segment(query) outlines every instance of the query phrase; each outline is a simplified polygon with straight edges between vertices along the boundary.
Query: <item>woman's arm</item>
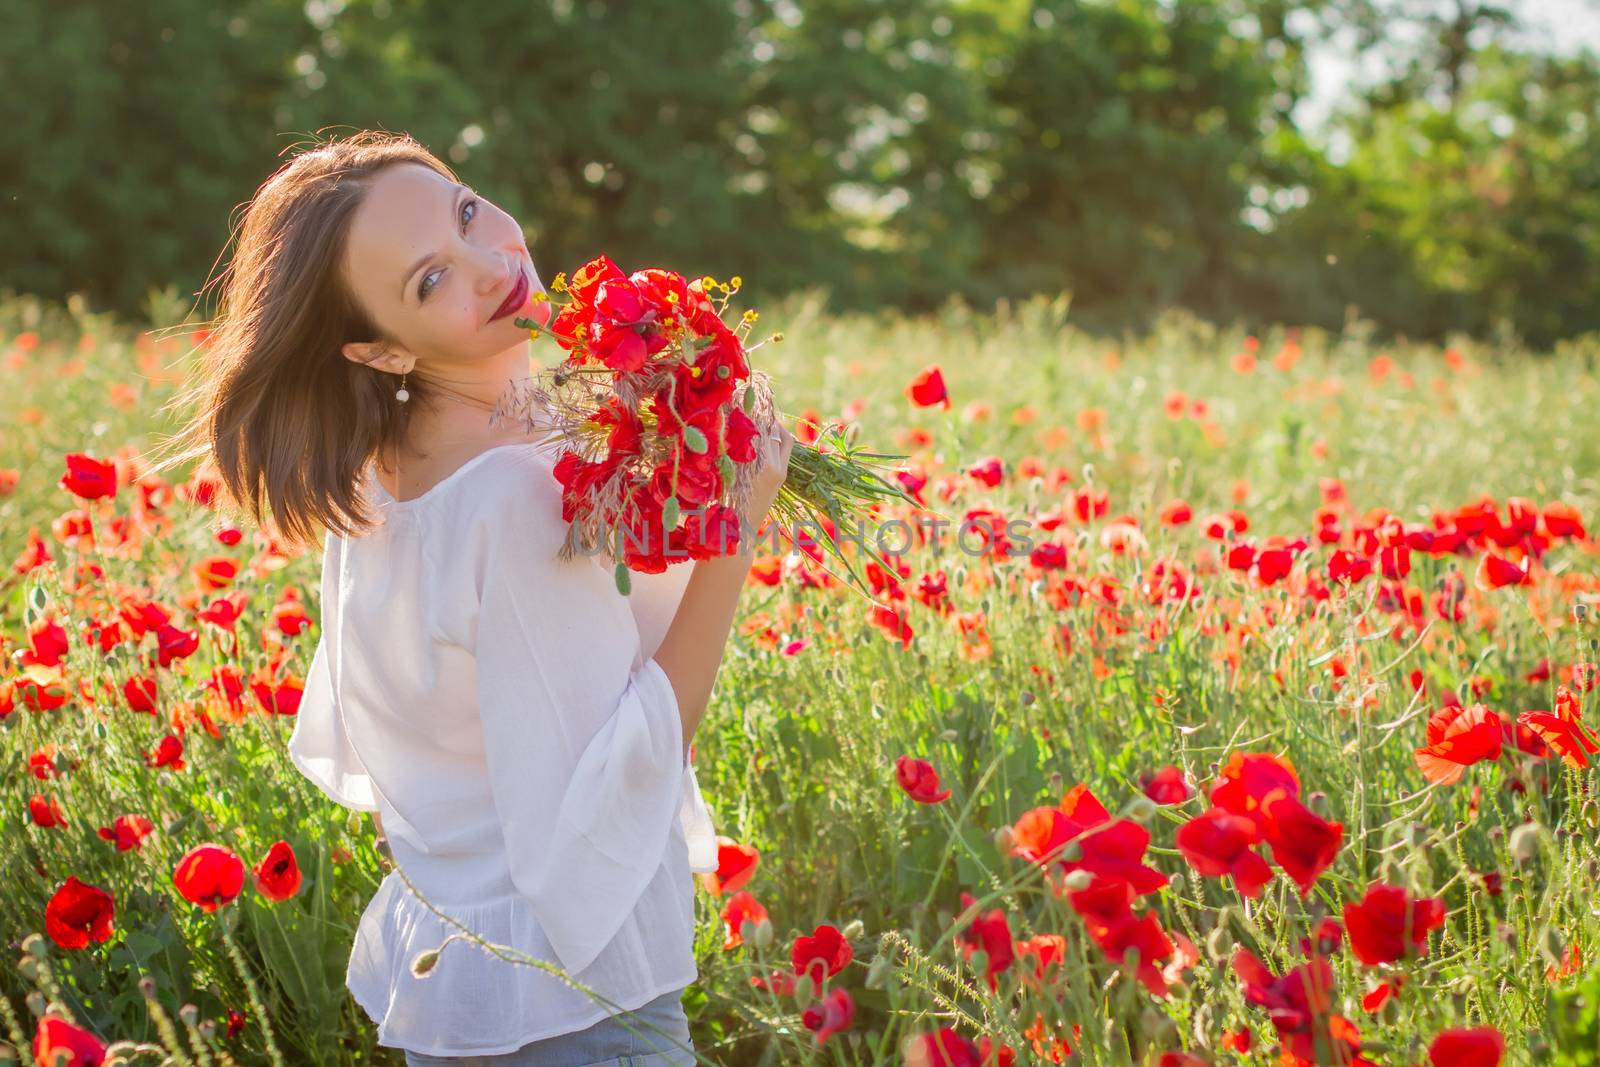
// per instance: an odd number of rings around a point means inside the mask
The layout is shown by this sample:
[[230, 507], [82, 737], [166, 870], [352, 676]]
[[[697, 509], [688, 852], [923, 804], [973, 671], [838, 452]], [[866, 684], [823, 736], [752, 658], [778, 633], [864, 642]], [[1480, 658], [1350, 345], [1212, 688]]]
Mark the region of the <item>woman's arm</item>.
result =
[[[653, 658], [668, 678], [678, 703], [684, 731], [683, 754], [685, 762], [693, 735], [705, 713], [734, 618], [736, 607], [755, 554], [751, 539], [740, 539], [736, 552], [697, 561], [672, 622]], [[779, 422], [760, 439], [763, 461], [755, 488], [752, 513], [760, 520], [765, 517], [786, 478], [789, 459], [794, 442], [793, 435]]]
[[653, 657], [671, 682], [678, 703], [684, 731], [683, 753], [686, 758], [694, 734], [705, 713], [732, 626], [736, 609], [754, 554], [741, 544], [737, 553], [696, 561], [672, 623]]

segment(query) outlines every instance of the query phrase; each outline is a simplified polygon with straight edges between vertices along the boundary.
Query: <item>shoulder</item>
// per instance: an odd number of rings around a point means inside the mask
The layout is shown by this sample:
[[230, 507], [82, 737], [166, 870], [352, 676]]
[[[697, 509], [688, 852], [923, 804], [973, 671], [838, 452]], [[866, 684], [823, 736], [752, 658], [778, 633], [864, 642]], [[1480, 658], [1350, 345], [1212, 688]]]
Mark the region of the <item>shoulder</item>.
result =
[[457, 546], [481, 565], [491, 556], [506, 556], [532, 563], [552, 562], [566, 538], [569, 525], [562, 515], [562, 486], [553, 473], [560, 447], [540, 443], [499, 447], [485, 454], [467, 479], [458, 484], [453, 505], [464, 525]]
[[474, 502], [486, 511], [500, 514], [509, 519], [526, 518], [530, 511], [537, 515], [546, 514], [553, 505], [558, 517], [563, 489], [555, 474], [556, 465], [562, 450], [561, 446], [540, 443], [522, 443], [494, 448], [484, 455], [478, 476], [467, 490]]

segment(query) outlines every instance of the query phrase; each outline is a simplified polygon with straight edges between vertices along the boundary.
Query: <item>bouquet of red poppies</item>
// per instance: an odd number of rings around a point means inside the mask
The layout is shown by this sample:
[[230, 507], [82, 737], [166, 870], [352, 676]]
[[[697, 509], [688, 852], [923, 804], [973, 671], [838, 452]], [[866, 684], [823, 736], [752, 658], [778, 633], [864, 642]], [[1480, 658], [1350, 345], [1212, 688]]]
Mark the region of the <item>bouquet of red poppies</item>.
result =
[[[746, 516], [759, 453], [757, 442], [783, 417], [775, 408], [767, 375], [750, 367], [747, 354], [783, 336], [778, 333], [749, 348], [744, 341], [759, 314], [748, 309], [731, 328], [722, 317], [741, 279], [722, 284], [709, 276], [689, 280], [670, 270], [647, 268], [627, 274], [602, 254], [567, 278], [558, 274], [550, 288], [564, 300], [541, 292], [533, 299], [555, 305], [548, 316], [515, 320], [535, 338], [548, 334], [568, 354], [558, 366], [520, 384], [496, 412], [531, 415], [535, 401], [555, 420], [555, 437], [566, 445], [554, 469], [563, 489], [563, 517], [570, 525], [561, 557], [602, 552], [614, 563], [618, 590], [629, 592], [629, 570], [658, 574], [671, 564], [734, 552], [760, 516]], [[916, 503], [893, 478], [880, 472], [885, 462], [906, 457], [858, 450], [844, 428], [829, 425], [812, 444], [794, 443], [786, 479], [769, 512], [785, 538], [804, 525], [819, 531], [814, 540], [845, 566], [860, 589], [868, 590], [830, 531], [843, 521], [858, 521], [883, 500]], [[888, 566], [862, 539], [857, 542], [868, 556]]]

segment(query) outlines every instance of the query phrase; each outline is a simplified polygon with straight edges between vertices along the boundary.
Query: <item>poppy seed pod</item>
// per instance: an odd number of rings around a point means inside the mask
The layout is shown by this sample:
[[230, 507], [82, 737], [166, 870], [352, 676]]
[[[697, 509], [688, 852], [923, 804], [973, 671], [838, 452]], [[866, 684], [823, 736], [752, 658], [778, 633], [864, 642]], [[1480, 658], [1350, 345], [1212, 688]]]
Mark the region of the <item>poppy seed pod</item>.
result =
[[1546, 927], [1541, 934], [1539, 942], [1539, 952], [1548, 966], [1552, 968], [1559, 967], [1566, 951], [1566, 944], [1559, 932], [1552, 927]]
[[1141, 1035], [1153, 1045], [1164, 1044], [1175, 1036], [1177, 1027], [1170, 1017], [1147, 1004], [1141, 1012], [1140, 1021]]
[[1539, 852], [1542, 829], [1537, 823], [1523, 823], [1513, 830], [1509, 838], [1508, 847], [1513, 859], [1521, 866], [1526, 866], [1536, 858]]
[[1212, 962], [1219, 964], [1226, 962], [1230, 957], [1233, 946], [1233, 941], [1230, 933], [1225, 925], [1218, 925], [1208, 936], [1206, 940], [1207, 953]]
[[1140, 823], [1146, 823], [1156, 812], [1157, 806], [1148, 796], [1140, 795], [1131, 799], [1124, 809], [1124, 814], [1129, 818]]

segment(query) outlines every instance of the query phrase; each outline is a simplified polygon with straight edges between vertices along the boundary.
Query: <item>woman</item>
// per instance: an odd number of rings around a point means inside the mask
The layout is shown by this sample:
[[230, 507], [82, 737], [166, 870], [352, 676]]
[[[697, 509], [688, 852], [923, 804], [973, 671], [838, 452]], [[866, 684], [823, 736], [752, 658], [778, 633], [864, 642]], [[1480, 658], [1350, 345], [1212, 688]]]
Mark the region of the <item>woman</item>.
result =
[[[680, 997], [698, 974], [693, 949], [693, 872], [716, 869], [715, 837], [690, 764], [690, 741], [704, 713], [752, 557], [742, 553], [635, 576], [631, 597], [618, 594], [604, 558], [556, 559], [566, 531], [553, 465], [561, 448], [547, 425], [491, 425], [490, 413], [507, 388], [530, 377], [531, 342], [515, 318], [550, 308], [529, 298], [543, 289], [519, 225], [408, 136], [366, 132], [300, 153], [261, 186], [247, 209], [200, 382], [182, 398], [200, 408], [179, 439], [214, 462], [228, 498], [260, 522], [267, 507], [282, 539], [307, 546], [324, 527], [321, 628], [289, 750], [297, 767], [340, 805], [373, 813], [396, 862], [360, 918], [346, 983], [378, 1027], [378, 1044], [406, 1049], [407, 1064], [663, 1065], [696, 1062]], [[765, 515], [783, 481], [794, 438], [780, 426], [765, 436], [750, 523]], [[549, 972], [464, 943], [429, 904], [488, 941], [548, 962], [600, 996], [593, 998]], [[445, 944], [431, 969], [412, 965]]]

